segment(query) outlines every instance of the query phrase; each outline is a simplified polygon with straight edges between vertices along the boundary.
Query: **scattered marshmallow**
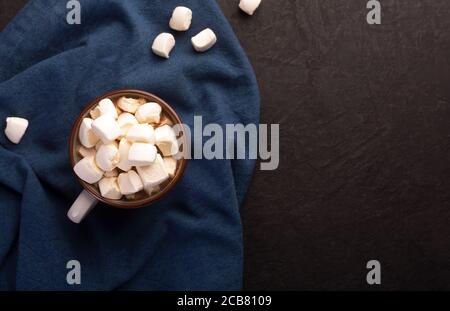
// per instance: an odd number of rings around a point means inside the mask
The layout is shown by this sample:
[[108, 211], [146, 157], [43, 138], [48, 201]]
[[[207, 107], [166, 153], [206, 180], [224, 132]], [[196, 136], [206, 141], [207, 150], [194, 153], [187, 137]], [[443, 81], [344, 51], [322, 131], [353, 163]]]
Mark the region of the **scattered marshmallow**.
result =
[[129, 98], [125, 97], [121, 97], [118, 101], [118, 106], [121, 110], [134, 114], [142, 103], [139, 99]]
[[175, 176], [175, 174], [177, 166], [177, 162], [174, 158], [170, 157], [164, 157], [163, 160], [165, 168], [167, 172], [171, 178]]
[[119, 144], [119, 148], [120, 160], [117, 166], [120, 169], [126, 172], [127, 171], [131, 170], [132, 166], [128, 160], [128, 156], [131, 145], [126, 139], [122, 139]]
[[162, 109], [160, 105], [154, 102], [149, 102], [139, 107], [139, 108], [136, 113], [136, 119], [141, 123], [159, 123], [161, 115]]
[[118, 113], [116, 108], [114, 104], [111, 99], [107, 98], [106, 99], [102, 99], [98, 104], [96, 108], [92, 109], [90, 113], [92, 118], [96, 119], [101, 116], [108, 115], [112, 116], [115, 119], [119, 118], [118, 117]]
[[29, 124], [28, 120], [24, 119], [25, 118], [12, 117], [8, 117], [6, 120], [6, 124], [5, 134], [10, 141], [15, 144], [19, 144], [25, 133], [27, 129]]
[[135, 125], [139, 123], [135, 116], [132, 114], [127, 112], [119, 115], [117, 122], [119, 126], [121, 129], [121, 135], [122, 137], [126, 136], [127, 133], [131, 126]]
[[161, 156], [157, 154], [155, 162], [147, 166], [137, 167], [137, 171], [143, 183], [146, 190], [151, 189], [161, 184], [166, 181], [169, 177], [169, 175], [165, 169], [164, 163]]
[[209, 28], [207, 28], [192, 38], [191, 41], [194, 48], [197, 52], [204, 52], [208, 50], [214, 46], [217, 41], [217, 38], [214, 32]]
[[133, 143], [129, 151], [128, 158], [129, 163], [133, 166], [146, 166], [151, 164], [155, 161], [157, 153], [157, 149], [153, 144], [143, 143]]
[[80, 126], [79, 134], [79, 138], [80, 142], [83, 146], [87, 148], [91, 148], [95, 146], [99, 139], [94, 133], [92, 129], [93, 120], [89, 118], [84, 118]]
[[117, 139], [121, 135], [121, 130], [117, 122], [111, 115], [107, 114], [99, 117], [92, 122], [92, 129], [95, 135], [101, 139], [104, 144], [107, 144]]
[[122, 198], [122, 194], [120, 191], [117, 180], [119, 178], [115, 177], [105, 177], [99, 181], [99, 188], [102, 196], [108, 199], [116, 200], [120, 200]]
[[108, 144], [105, 144], [100, 147], [96, 154], [95, 160], [98, 167], [104, 171], [107, 172], [114, 170], [119, 162], [120, 157], [119, 150], [117, 146], [117, 143], [112, 143]]
[[78, 149], [78, 153], [81, 157], [85, 158], [86, 157], [95, 157], [96, 151], [94, 148], [87, 148], [83, 146], [80, 146]]
[[253, 15], [256, 10], [260, 5], [261, 4], [261, 0], [241, 0], [239, 4], [240, 9], [249, 15]]
[[121, 173], [118, 178], [118, 182], [120, 190], [120, 192], [124, 195], [130, 195], [139, 192], [144, 189], [141, 179], [135, 171], [131, 170], [127, 173]]
[[179, 147], [175, 132], [173, 130], [169, 125], [165, 125], [160, 127], [155, 130], [155, 134], [156, 144], [161, 152], [164, 156], [171, 156], [177, 154], [179, 151]]
[[155, 131], [154, 129], [151, 125], [147, 124], [136, 124], [138, 125], [133, 125], [128, 131], [126, 137], [128, 141], [133, 142], [141, 142], [146, 143], [155, 144]]
[[181, 6], [175, 8], [172, 14], [172, 16], [169, 23], [170, 28], [177, 31], [186, 31], [190, 28], [192, 20], [192, 12], [189, 8]]
[[103, 176], [103, 171], [97, 166], [93, 157], [88, 157], [84, 158], [80, 161], [74, 166], [74, 170], [77, 176], [84, 181], [90, 184], [93, 184], [99, 181]]
[[152, 51], [157, 55], [164, 58], [169, 58], [169, 55], [171, 51], [175, 45], [175, 39], [173, 35], [169, 33], [160, 33], [155, 39], [152, 46]]

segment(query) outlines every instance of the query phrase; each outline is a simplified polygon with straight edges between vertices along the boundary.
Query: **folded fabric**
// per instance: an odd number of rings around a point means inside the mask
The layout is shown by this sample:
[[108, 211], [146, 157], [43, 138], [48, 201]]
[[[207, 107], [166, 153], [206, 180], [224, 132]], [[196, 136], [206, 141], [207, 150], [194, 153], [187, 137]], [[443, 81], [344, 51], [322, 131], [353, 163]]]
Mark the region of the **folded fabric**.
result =
[[[242, 280], [242, 233], [239, 208], [252, 174], [254, 160], [190, 160], [183, 179], [169, 195], [157, 203], [137, 210], [121, 210], [99, 204], [81, 225], [70, 223], [65, 214], [82, 189], [73, 174], [68, 157], [68, 140], [72, 124], [86, 104], [94, 98], [111, 90], [122, 88], [141, 89], [158, 95], [171, 104], [186, 124], [192, 126], [194, 115], [202, 115], [204, 123], [259, 123], [259, 95], [253, 71], [234, 34], [215, 1], [191, 0], [182, 1], [162, 0], [81, 0], [81, 25], [68, 25], [66, 1], [54, 0], [32, 0], [0, 34], [0, 121], [9, 116], [24, 117], [30, 121], [28, 131], [19, 145], [14, 145], [0, 134], [0, 290], [240, 290]], [[170, 31], [168, 24], [172, 10], [178, 5], [190, 7], [195, 14], [191, 29], [184, 33], [174, 33], [177, 43], [168, 61], [151, 54], [150, 46], [157, 33]], [[218, 37], [218, 44], [211, 50], [200, 55], [192, 49], [190, 38], [206, 27], [213, 29]], [[66, 263], [77, 259], [81, 265], [81, 285], [68, 285]]]

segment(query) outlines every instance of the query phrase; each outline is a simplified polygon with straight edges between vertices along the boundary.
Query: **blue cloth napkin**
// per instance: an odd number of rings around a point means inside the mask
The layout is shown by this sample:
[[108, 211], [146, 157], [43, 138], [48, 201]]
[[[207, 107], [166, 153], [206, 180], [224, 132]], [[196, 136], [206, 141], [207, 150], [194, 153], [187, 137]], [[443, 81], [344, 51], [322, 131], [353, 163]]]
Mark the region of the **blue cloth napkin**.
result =
[[[184, 178], [170, 194], [158, 203], [133, 211], [116, 209], [99, 204], [80, 226], [71, 223], [66, 216], [67, 211], [82, 189], [74, 177], [68, 156], [68, 141], [72, 124], [86, 104], [97, 96], [118, 88], [137, 88], [157, 94], [172, 105], [186, 124], [192, 126], [194, 115], [202, 115], [204, 123], [259, 123], [259, 95], [253, 71], [232, 30], [215, 1], [129, 0], [81, 0], [81, 25], [69, 25], [66, 21], [66, 0], [32, 0], [0, 34], [0, 121], [9, 116], [25, 117], [31, 122], [29, 128], [20, 145], [14, 145], [0, 134], [0, 290], [241, 290], [243, 249], [239, 209], [254, 167], [254, 161], [222, 160], [190, 160]], [[176, 33], [167, 27], [172, 10], [179, 5], [190, 7], [194, 13], [192, 28], [187, 33]], [[174, 32], [177, 44], [168, 61], [153, 55], [150, 50], [151, 41], [161, 32]], [[218, 44], [211, 50], [202, 54], [195, 53], [189, 39], [207, 26], [212, 28], [218, 36]], [[66, 281], [66, 263], [77, 259], [81, 264], [81, 285], [68, 285]]]

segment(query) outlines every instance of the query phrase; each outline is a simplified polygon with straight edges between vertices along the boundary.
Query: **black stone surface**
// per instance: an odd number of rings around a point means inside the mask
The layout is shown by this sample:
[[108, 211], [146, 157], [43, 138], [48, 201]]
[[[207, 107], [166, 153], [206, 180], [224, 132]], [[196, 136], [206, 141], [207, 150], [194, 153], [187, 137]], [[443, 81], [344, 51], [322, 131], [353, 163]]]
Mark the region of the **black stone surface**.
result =
[[[382, 0], [382, 25], [369, 26], [366, 22], [366, 1], [354, 0], [264, 0], [261, 7], [252, 18], [238, 11], [238, 0], [218, 0], [253, 64], [260, 84], [262, 103], [262, 123], [279, 123], [281, 127], [281, 162], [278, 171], [257, 171], [242, 210], [245, 246], [244, 289], [325, 289], [329, 290], [420, 289], [450, 289], [450, 84], [450, 2], [446, 0]], [[371, 259], [380, 260], [382, 268], [382, 285], [374, 287], [366, 284], [366, 262]], [[0, 29], [6, 24], [26, 0], [0, 0]]]

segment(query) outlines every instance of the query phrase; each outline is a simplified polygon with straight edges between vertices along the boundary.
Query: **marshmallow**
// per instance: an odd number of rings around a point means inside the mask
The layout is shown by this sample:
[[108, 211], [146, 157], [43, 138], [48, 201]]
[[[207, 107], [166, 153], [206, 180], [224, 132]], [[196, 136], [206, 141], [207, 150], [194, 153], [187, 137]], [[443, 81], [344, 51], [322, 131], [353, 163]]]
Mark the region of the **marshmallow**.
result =
[[147, 192], [152, 189], [166, 181], [169, 177], [169, 175], [165, 169], [164, 163], [161, 156], [157, 154], [155, 162], [147, 166], [139, 167], [136, 168], [139, 175], [142, 181]]
[[119, 115], [117, 122], [119, 126], [121, 129], [121, 136], [126, 136], [126, 135], [130, 127], [139, 123], [135, 116], [130, 113], [123, 113]]
[[156, 144], [161, 152], [164, 156], [169, 156], [177, 154], [179, 151], [179, 147], [175, 132], [173, 130], [169, 125], [165, 125], [160, 127], [155, 130], [155, 134]]
[[126, 112], [132, 113], [134, 114], [138, 108], [142, 103], [140, 100], [132, 98], [122, 97], [118, 100], [118, 107], [122, 110]]
[[73, 169], [78, 177], [84, 181], [90, 184], [93, 184], [99, 181], [103, 176], [103, 171], [100, 170], [96, 164], [94, 158], [92, 157], [87, 157], [85, 158], [84, 158], [75, 165]]
[[197, 52], [204, 52], [212, 48], [217, 41], [217, 38], [215, 34], [211, 29], [207, 28], [192, 38], [191, 41], [194, 48]]
[[253, 15], [254, 13], [261, 3], [261, 0], [241, 0], [239, 4], [240, 9], [249, 15]]
[[126, 139], [122, 139], [119, 144], [119, 148], [120, 160], [117, 166], [120, 170], [127, 171], [131, 170], [132, 166], [129, 162], [128, 160], [128, 156], [131, 145]]
[[160, 191], [161, 189], [162, 188], [158, 186], [154, 187], [149, 186], [145, 187], [144, 185], [144, 188], [145, 192], [149, 195], [153, 195], [151, 194], [156, 193]]
[[117, 119], [118, 115], [117, 110], [114, 104], [111, 99], [105, 98], [107, 99], [102, 99], [98, 104], [96, 108], [93, 109], [90, 113], [92, 118], [95, 119], [101, 116], [105, 115], [109, 115], [113, 117], [115, 119]]
[[98, 167], [104, 171], [109, 172], [110, 172], [116, 167], [119, 162], [120, 157], [119, 152], [119, 150], [117, 146], [117, 143], [112, 143], [108, 144], [105, 144], [100, 147], [96, 154], [95, 160]]
[[108, 178], [113, 177], [118, 177], [119, 173], [119, 170], [116, 168], [111, 171], [107, 172], [106, 173], [105, 171], [104, 176]]
[[92, 129], [95, 135], [101, 139], [104, 144], [108, 144], [110, 142], [116, 140], [120, 136], [121, 130], [118, 124], [115, 119], [111, 115], [107, 114], [99, 117], [92, 122]]
[[91, 157], [95, 157], [96, 151], [94, 148], [85, 148], [84, 146], [80, 146], [78, 149], [78, 154], [83, 158], [91, 156]]
[[159, 123], [162, 110], [161, 106], [158, 104], [154, 102], [149, 102], [139, 107], [139, 108], [136, 113], [136, 119], [141, 123]]
[[177, 166], [177, 160], [171, 157], [164, 157], [163, 160], [165, 168], [170, 177], [174, 177], [175, 175], [176, 170]]
[[154, 188], [150, 186], [144, 186], [144, 190], [148, 195], [152, 195], [153, 192], [155, 192]]
[[141, 142], [146, 143], [155, 144], [155, 131], [154, 129], [151, 125], [147, 124], [136, 124], [138, 125], [133, 125], [128, 131], [126, 137], [128, 141], [133, 142]]
[[12, 117], [8, 117], [6, 120], [7, 126], [6, 124], [5, 134], [10, 141], [15, 144], [19, 144], [27, 129], [29, 124], [28, 120], [22, 118]]
[[121, 199], [122, 197], [117, 181], [117, 177], [111, 177], [109, 178], [104, 178], [99, 181], [99, 188], [102, 196], [108, 199], [117, 200]]
[[135, 171], [132, 170], [127, 173], [121, 173], [118, 178], [118, 182], [120, 190], [123, 195], [130, 195], [138, 192], [142, 190], [143, 190], [143, 184], [140, 177], [139, 176]]
[[191, 24], [192, 18], [192, 12], [189, 8], [181, 6], [175, 8], [172, 14], [172, 16], [169, 23], [170, 28], [177, 31], [185, 31], [189, 29]]
[[151, 164], [155, 161], [157, 153], [157, 149], [153, 144], [143, 143], [133, 143], [129, 151], [128, 158], [130, 165], [135, 166], [146, 166]]
[[89, 118], [84, 118], [80, 126], [79, 135], [79, 140], [82, 145], [87, 148], [91, 148], [95, 146], [99, 139], [94, 133], [92, 129], [93, 120]]
[[160, 33], [155, 39], [152, 46], [152, 49], [155, 54], [161, 57], [166, 58], [168, 59], [171, 51], [175, 45], [175, 39], [173, 35], [169, 33]]

